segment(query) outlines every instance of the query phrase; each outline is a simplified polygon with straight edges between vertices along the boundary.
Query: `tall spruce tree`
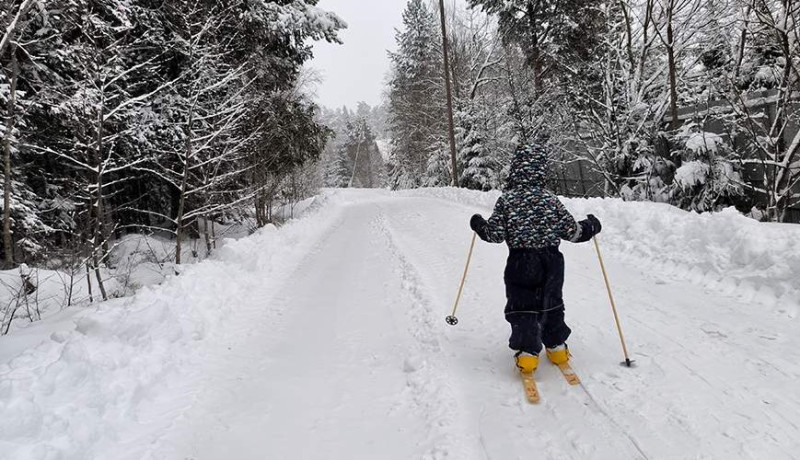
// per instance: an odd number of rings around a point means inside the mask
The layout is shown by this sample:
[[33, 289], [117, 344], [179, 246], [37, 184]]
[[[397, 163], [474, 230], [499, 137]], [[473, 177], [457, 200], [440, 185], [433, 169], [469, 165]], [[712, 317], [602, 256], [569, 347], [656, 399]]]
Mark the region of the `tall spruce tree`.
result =
[[490, 125], [493, 115], [489, 106], [487, 106], [483, 100], [466, 107], [457, 113], [457, 127], [458, 143], [460, 147], [459, 164], [459, 183], [461, 187], [477, 190], [488, 191], [500, 187], [502, 166], [498, 158], [509, 151], [492, 148]]
[[440, 151], [444, 145], [442, 141], [446, 132], [443, 90], [444, 86], [441, 73], [440, 34], [434, 14], [422, 0], [410, 0], [403, 14], [403, 30], [396, 35], [398, 50], [390, 55], [392, 66], [392, 75], [389, 84], [389, 125], [392, 136], [391, 185], [395, 188], [411, 188], [420, 186], [435, 180], [431, 175], [445, 174], [441, 171], [428, 169], [431, 158], [440, 156]]

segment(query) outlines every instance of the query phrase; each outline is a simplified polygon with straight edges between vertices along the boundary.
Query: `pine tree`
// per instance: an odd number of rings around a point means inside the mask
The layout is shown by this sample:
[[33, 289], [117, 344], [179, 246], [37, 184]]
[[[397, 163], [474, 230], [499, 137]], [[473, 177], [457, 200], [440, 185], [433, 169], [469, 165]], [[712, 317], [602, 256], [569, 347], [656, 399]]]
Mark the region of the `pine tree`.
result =
[[422, 0], [410, 0], [403, 14], [404, 29], [397, 34], [398, 51], [390, 54], [392, 65], [392, 75], [389, 85], [389, 124], [392, 135], [393, 152], [391, 159], [391, 185], [396, 188], [411, 188], [435, 181], [434, 177], [442, 172], [428, 169], [431, 158], [441, 156], [442, 140], [446, 131], [443, 98], [443, 83], [441, 74], [440, 37], [434, 14]]
[[[374, 135], [366, 119], [362, 116], [356, 116], [355, 119], [349, 120], [346, 124], [346, 130], [344, 134], [344, 142], [340, 145], [337, 157], [337, 168], [345, 168], [347, 173], [344, 186], [360, 188], [374, 188], [382, 185], [382, 172], [384, 167]], [[362, 110], [362, 114], [369, 114], [371, 110]]]
[[534, 91], [539, 93], [545, 90], [545, 81], [551, 82], [561, 77], [573, 79], [581, 74], [581, 65], [592, 60], [603, 23], [602, 8], [603, 3], [598, 0], [575, 0], [566, 2], [557, 0], [468, 0], [471, 7], [479, 7], [487, 13], [497, 15], [500, 33], [508, 44], [517, 44], [525, 54], [527, 63], [533, 72], [533, 83]]
[[459, 150], [459, 185], [465, 188], [484, 191], [500, 188], [500, 175], [503, 165], [497, 160], [498, 153], [502, 154], [503, 150], [495, 151], [488, 145], [491, 134], [488, 129], [489, 119], [492, 115], [487, 105], [481, 101], [470, 105], [457, 113], [457, 130]]

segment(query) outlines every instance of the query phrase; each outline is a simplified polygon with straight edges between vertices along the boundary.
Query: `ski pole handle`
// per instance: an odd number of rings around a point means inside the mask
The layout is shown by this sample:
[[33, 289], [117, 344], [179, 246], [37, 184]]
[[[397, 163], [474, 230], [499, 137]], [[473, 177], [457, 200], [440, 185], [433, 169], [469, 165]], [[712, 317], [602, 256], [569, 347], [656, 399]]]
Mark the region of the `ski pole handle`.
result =
[[446, 322], [452, 326], [458, 325], [458, 320], [456, 314], [460, 299], [462, 294], [466, 279], [477, 236], [477, 233], [473, 233], [469, 251], [466, 264], [457, 295], [454, 305], [453, 310], [451, 315], [446, 317]]

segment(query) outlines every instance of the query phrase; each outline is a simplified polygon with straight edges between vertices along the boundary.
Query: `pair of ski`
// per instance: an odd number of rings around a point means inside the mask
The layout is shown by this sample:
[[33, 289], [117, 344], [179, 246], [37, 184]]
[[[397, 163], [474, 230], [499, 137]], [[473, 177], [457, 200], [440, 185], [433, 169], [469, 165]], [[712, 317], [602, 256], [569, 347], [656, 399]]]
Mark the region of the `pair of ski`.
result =
[[[519, 373], [521, 374], [526, 396], [528, 401], [533, 404], [536, 404], [540, 402], [540, 396], [534, 375], [532, 374]], [[574, 386], [580, 385], [580, 380], [579, 378], [568, 362], [557, 365], [569, 385]]]

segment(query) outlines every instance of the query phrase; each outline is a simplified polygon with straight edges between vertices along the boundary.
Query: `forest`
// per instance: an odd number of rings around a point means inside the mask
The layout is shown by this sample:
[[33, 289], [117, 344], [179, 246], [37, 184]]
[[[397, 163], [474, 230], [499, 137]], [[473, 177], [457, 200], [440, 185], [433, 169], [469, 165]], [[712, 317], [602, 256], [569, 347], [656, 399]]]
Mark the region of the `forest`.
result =
[[[453, 85], [457, 147], [457, 179], [454, 183], [447, 137], [447, 116], [438, 2], [411, 0], [407, 4], [392, 61], [385, 104], [372, 124], [389, 143], [385, 150], [388, 186], [394, 189], [453, 185], [484, 191], [501, 188], [511, 154], [517, 145], [534, 142], [548, 146], [557, 165], [565, 169], [577, 163], [596, 184], [594, 195], [668, 203], [697, 212], [714, 211], [731, 206], [762, 221], [800, 221], [800, 3], [783, 0], [647, 0], [623, 1], [469, 0], [469, 7], [450, 7], [447, 13], [450, 74]], [[351, 144], [359, 143], [347, 130], [337, 129]], [[328, 185], [347, 183], [333, 179]]]
[[112, 251], [114, 240], [127, 233], [140, 232], [169, 236], [175, 240], [174, 262], [181, 264], [182, 240], [203, 234], [211, 250], [215, 223], [250, 215], [260, 227], [271, 221], [272, 205], [298, 171], [319, 156], [329, 138], [329, 130], [316, 121], [318, 108], [303, 88], [302, 65], [312, 57], [310, 42], [316, 40], [338, 41], [337, 32], [346, 25], [340, 18], [317, 7], [317, 1], [259, 1], [57, 0], [4, 0], [0, 15], [4, 33], [0, 47], [0, 100], [5, 170], [3, 260], [6, 267], [58, 257], [67, 262], [81, 261], [95, 275], [100, 296], [107, 297], [100, 271]]

